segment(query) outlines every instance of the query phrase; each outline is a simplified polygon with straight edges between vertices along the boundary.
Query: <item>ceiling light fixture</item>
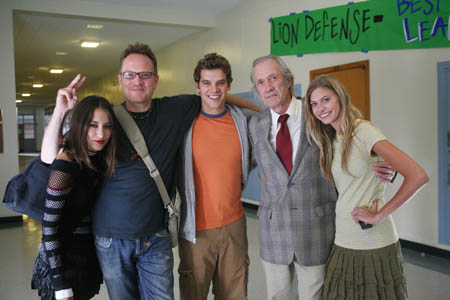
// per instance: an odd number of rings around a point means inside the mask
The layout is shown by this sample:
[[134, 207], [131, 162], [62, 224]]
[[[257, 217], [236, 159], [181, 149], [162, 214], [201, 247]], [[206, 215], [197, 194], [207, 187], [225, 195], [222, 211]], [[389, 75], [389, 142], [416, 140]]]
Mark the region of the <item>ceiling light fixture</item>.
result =
[[41, 88], [45, 85], [41, 84], [36, 84], [38, 83], [34, 84], [31, 86], [34, 88]]
[[93, 42], [85, 41], [81, 43], [81, 47], [88, 48], [96, 48], [98, 47], [100, 43], [98, 42]]
[[87, 27], [89, 29], [102, 29], [104, 25], [100, 24], [88, 24]]
[[67, 52], [56, 52], [56, 55], [60, 56], [64, 56], [68, 54]]
[[20, 99], [16, 99], [16, 103], [22, 103], [22, 100]]
[[29, 93], [22, 93], [21, 96], [24, 97], [28, 97], [32, 95]]
[[63, 69], [50, 69], [50, 73], [54, 74], [58, 74], [63, 73]]

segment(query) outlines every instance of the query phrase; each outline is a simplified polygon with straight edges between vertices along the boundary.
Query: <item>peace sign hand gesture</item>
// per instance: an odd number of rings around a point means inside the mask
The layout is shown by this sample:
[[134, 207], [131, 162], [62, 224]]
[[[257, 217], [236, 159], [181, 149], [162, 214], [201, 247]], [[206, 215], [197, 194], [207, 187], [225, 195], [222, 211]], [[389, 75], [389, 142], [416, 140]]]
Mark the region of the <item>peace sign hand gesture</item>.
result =
[[65, 113], [74, 107], [75, 103], [78, 101], [77, 92], [82, 86], [86, 80], [86, 77], [78, 74], [67, 87], [59, 89], [57, 94], [55, 107], [50, 121], [45, 131], [42, 142], [41, 153], [41, 161], [48, 164], [51, 164], [56, 156], [60, 149], [61, 136], [60, 135], [60, 130]]
[[55, 110], [57, 110], [64, 113], [73, 108], [78, 100], [77, 93], [78, 89], [82, 87], [86, 80], [86, 76], [81, 76], [81, 74], [77, 74], [77, 75], [67, 87], [59, 89], [57, 94]]

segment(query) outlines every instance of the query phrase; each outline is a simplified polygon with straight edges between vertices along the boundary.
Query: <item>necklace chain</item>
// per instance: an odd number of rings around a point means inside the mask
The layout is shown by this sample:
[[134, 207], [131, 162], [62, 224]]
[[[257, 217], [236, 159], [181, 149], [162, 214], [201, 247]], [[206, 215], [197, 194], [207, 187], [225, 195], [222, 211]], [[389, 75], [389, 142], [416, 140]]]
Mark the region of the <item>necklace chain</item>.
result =
[[150, 109], [144, 113], [145, 112], [132, 112], [128, 111], [133, 118], [137, 120], [143, 120], [148, 118], [152, 110], [151, 106]]

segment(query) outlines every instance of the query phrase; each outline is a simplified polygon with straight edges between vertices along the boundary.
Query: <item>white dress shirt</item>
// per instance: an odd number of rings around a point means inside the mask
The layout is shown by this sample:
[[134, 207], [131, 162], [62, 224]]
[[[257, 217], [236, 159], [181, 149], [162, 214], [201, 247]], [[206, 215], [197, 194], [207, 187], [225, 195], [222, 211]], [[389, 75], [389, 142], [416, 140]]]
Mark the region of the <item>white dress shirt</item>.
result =
[[[294, 165], [295, 158], [299, 143], [300, 139], [300, 135], [302, 115], [302, 102], [293, 96], [286, 112], [284, 114], [290, 115], [286, 122], [289, 129], [292, 145], [292, 164]], [[276, 150], [276, 138], [278, 131], [280, 128], [280, 124], [278, 120], [281, 115], [277, 113], [272, 110], [270, 110], [272, 118], [270, 134], [269, 135], [270, 142], [275, 152]]]

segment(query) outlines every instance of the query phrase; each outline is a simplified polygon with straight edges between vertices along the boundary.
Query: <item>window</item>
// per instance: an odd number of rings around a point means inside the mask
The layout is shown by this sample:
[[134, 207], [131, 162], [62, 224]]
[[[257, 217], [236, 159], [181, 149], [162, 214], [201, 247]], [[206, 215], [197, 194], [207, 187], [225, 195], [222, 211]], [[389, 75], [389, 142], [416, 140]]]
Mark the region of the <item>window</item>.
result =
[[21, 126], [19, 125], [23, 125], [23, 130], [24, 139], [34, 139], [35, 137], [35, 122], [34, 115], [29, 114], [27, 115], [18, 115], [19, 134], [21, 134]]

